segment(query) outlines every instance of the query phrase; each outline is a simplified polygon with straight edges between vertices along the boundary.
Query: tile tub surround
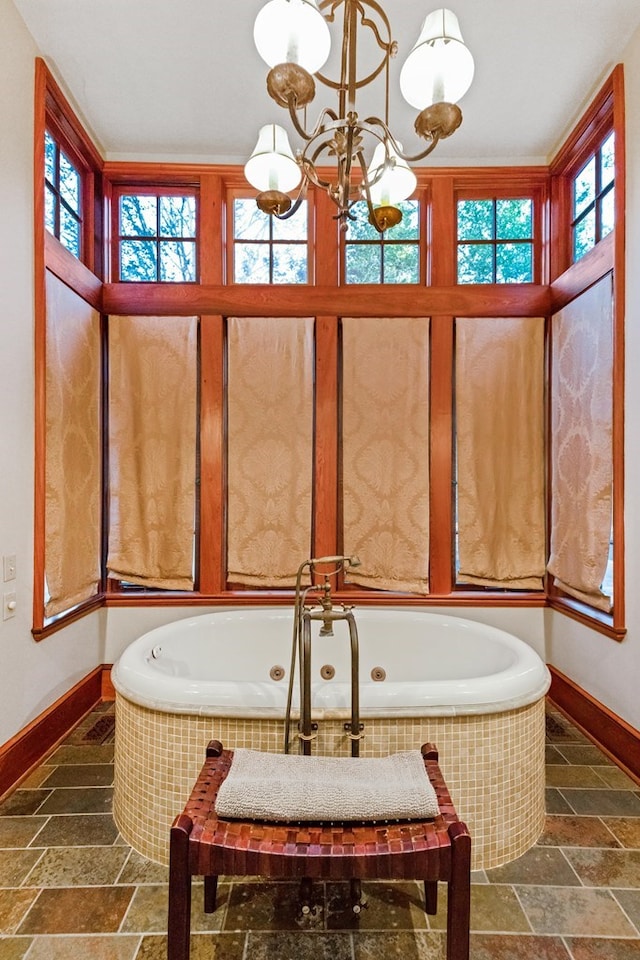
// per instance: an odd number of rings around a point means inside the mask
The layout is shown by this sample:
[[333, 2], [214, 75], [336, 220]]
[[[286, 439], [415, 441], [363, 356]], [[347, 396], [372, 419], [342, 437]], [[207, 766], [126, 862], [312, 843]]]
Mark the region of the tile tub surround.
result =
[[[473, 869], [489, 869], [520, 857], [536, 842], [544, 826], [544, 752], [545, 746], [544, 701], [501, 713], [472, 716], [377, 719], [366, 718], [361, 756], [383, 756], [400, 750], [417, 749], [428, 740], [439, 748], [440, 764], [458, 813], [472, 832]], [[283, 722], [279, 720], [225, 718], [166, 713], [139, 706], [118, 694], [116, 698], [116, 748], [113, 816], [124, 839], [146, 857], [160, 864], [168, 864], [168, 833], [174, 817], [181, 812], [201, 768], [207, 741], [216, 737], [228, 748], [245, 747], [277, 753], [282, 750]], [[322, 720], [313, 749], [315, 753], [338, 756], [350, 754], [342, 720]]]
[[[0, 853], [3, 879], [0, 888], [0, 960], [166, 960], [167, 869], [139, 855], [117, 834], [105, 796], [113, 770], [113, 744], [91, 745], [73, 733], [0, 807]], [[544, 832], [531, 850], [511, 864], [472, 874], [471, 949], [472, 960], [640, 960], [640, 788], [553, 709], [548, 714], [547, 740], [548, 810]], [[202, 912], [201, 886], [194, 884], [191, 960], [444, 960], [446, 895], [442, 889], [438, 916], [424, 914], [420, 883], [379, 881], [364, 885], [370, 906], [357, 918], [350, 912], [343, 884], [329, 882], [315, 886], [317, 913], [305, 921], [298, 913], [297, 884], [240, 878], [220, 880], [220, 907], [212, 917]]]

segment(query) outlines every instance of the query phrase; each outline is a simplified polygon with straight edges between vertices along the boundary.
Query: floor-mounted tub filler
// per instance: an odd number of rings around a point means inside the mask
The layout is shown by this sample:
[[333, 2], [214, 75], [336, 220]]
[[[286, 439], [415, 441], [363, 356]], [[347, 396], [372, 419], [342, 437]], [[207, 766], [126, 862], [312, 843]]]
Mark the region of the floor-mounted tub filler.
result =
[[[438, 745], [441, 767], [460, 818], [467, 823], [473, 839], [473, 869], [493, 867], [522, 855], [537, 840], [544, 823], [544, 697], [551, 681], [546, 666], [530, 646], [507, 632], [469, 620], [419, 611], [358, 607], [355, 611], [359, 641], [359, 719], [363, 726], [359, 747], [361, 757], [383, 756], [432, 742]], [[290, 607], [222, 611], [181, 620], [150, 631], [129, 645], [111, 672], [116, 692], [115, 820], [124, 838], [143, 855], [167, 864], [169, 827], [186, 802], [201, 767], [207, 741], [216, 737], [227, 747], [282, 752], [288, 687], [292, 612]], [[311, 679], [314, 731], [313, 753], [346, 757], [351, 751], [351, 670], [349, 625], [344, 620], [333, 623], [333, 636], [321, 636], [322, 620], [313, 623]], [[293, 714], [299, 708], [294, 690]]]

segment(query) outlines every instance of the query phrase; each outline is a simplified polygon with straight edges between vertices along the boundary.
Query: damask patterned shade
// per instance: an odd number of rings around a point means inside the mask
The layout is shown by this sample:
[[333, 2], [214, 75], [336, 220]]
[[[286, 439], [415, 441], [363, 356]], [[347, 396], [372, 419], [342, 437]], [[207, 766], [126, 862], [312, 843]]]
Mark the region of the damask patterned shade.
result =
[[45, 574], [49, 597], [45, 605], [45, 617], [53, 617], [96, 595], [100, 581], [101, 495], [100, 381], [101, 373], [100, 320], [96, 311], [51, 273], [46, 272], [47, 331], [46, 392], [46, 449]]
[[263, 587], [286, 587], [294, 585], [299, 564], [310, 556], [311, 540], [313, 441], [313, 404], [314, 322], [312, 318], [229, 318], [228, 323], [228, 497], [227, 505], [228, 581]]
[[543, 318], [460, 318], [456, 320], [456, 422], [459, 582], [500, 588], [541, 590], [545, 567], [544, 326]]
[[360, 557], [361, 567], [349, 572], [349, 580], [366, 587], [424, 594], [428, 592], [429, 517], [429, 318], [344, 318], [343, 324], [343, 401], [342, 468], [344, 549]]
[[611, 610], [611, 600], [601, 589], [608, 561], [612, 516], [613, 335], [612, 280], [609, 274], [552, 318], [552, 508], [551, 547], [548, 568], [559, 588], [574, 597], [606, 611]]
[[192, 590], [194, 585], [194, 542], [196, 499], [197, 353], [197, 319], [193, 317], [137, 317], [111, 317], [109, 322], [110, 370], [109, 374], [110, 490], [110, 520], [108, 570], [110, 577], [144, 586], [172, 590]]

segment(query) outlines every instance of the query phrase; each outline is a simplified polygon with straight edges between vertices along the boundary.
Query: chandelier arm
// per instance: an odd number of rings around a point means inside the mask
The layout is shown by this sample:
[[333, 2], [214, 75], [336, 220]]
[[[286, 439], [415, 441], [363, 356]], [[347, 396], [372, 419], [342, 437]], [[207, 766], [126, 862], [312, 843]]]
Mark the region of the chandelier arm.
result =
[[324, 108], [318, 119], [314, 128], [311, 133], [307, 132], [299, 121], [294, 94], [290, 94], [287, 100], [288, 109], [291, 121], [298, 135], [307, 142], [311, 141], [323, 131], [324, 124], [327, 117], [333, 122], [337, 121], [338, 117], [334, 110], [330, 108]]
[[[382, 235], [385, 231], [381, 228], [375, 215], [374, 208], [370, 193], [370, 182], [367, 175], [367, 168], [365, 158], [362, 150], [357, 152], [357, 157], [362, 173], [362, 181], [369, 217], [370, 224]], [[382, 176], [381, 172], [376, 180]]]
[[[325, 14], [325, 18], [330, 22], [334, 22], [336, 9], [342, 5], [355, 8], [356, 12], [360, 14], [360, 24], [372, 31], [376, 43], [384, 55], [380, 63], [370, 74], [359, 80], [354, 75], [350, 79], [353, 90], [358, 90], [368, 85], [379, 76], [383, 69], [388, 68], [389, 59], [395, 56], [397, 49], [397, 42], [391, 39], [391, 29], [389, 21], [382, 7], [374, 0], [330, 0], [331, 14]], [[315, 72], [314, 77], [328, 87], [335, 90], [341, 90], [345, 88], [345, 82], [346, 78], [342, 77], [340, 81], [333, 80], [319, 72]], [[371, 9], [378, 15], [387, 33], [388, 40], [384, 40], [380, 32], [379, 26], [375, 21], [366, 16], [365, 8]], [[341, 61], [344, 65], [347, 60], [346, 52], [344, 48], [345, 43], [349, 43], [345, 30], [343, 32], [343, 49]], [[320, 3], [319, 8], [322, 12], [327, 3]], [[352, 43], [356, 43], [355, 38]]]
[[408, 163], [414, 163], [423, 159], [433, 151], [437, 145], [440, 139], [440, 133], [434, 133], [433, 138], [428, 147], [423, 151], [415, 155], [408, 155], [400, 150], [396, 150], [399, 156]]
[[278, 220], [288, 220], [298, 211], [302, 203], [306, 198], [309, 180], [303, 176], [303, 181], [297, 196], [292, 205], [287, 212], [279, 215], [276, 211], [272, 215]]

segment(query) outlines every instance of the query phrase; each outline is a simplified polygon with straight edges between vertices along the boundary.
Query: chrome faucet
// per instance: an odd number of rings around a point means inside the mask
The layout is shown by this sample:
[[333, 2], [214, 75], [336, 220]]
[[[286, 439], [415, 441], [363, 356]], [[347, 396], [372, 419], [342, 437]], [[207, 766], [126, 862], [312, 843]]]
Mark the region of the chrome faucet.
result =
[[[310, 754], [311, 742], [318, 735], [311, 720], [311, 621], [322, 621], [319, 636], [333, 636], [333, 623], [337, 620], [347, 621], [349, 627], [351, 654], [352, 715], [350, 724], [346, 724], [352, 744], [352, 757], [359, 754], [359, 741], [361, 737], [359, 715], [359, 650], [357, 630], [351, 608], [342, 604], [336, 608], [331, 597], [331, 578], [348, 569], [360, 565], [358, 556], [329, 556], [305, 560], [298, 569], [296, 579], [291, 662], [285, 722], [284, 752], [289, 753], [293, 687], [296, 668], [296, 659], [299, 655], [300, 689], [300, 718], [298, 726], [298, 735], [301, 753]], [[302, 588], [302, 579], [305, 569], [313, 576], [316, 566], [333, 564], [336, 569], [324, 574], [324, 583], [320, 586], [315, 584]], [[314, 593], [319, 594], [318, 606], [311, 608], [306, 607], [307, 596]]]

